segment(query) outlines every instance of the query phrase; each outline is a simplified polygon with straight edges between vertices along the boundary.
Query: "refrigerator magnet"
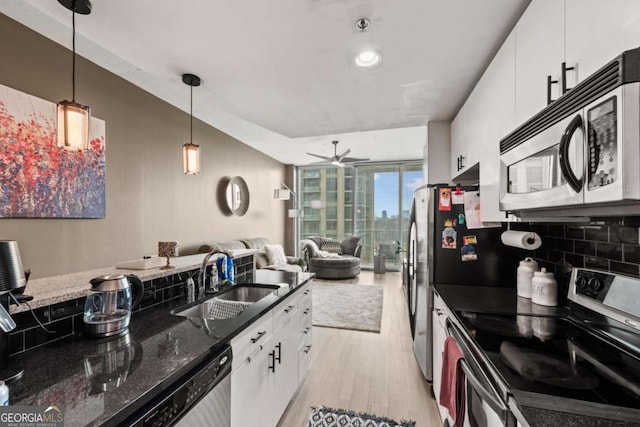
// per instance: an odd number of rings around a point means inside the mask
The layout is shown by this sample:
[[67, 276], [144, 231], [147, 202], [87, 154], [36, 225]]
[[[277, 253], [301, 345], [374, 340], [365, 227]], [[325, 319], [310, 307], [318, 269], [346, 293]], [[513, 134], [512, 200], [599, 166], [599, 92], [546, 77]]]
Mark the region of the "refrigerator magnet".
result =
[[458, 220], [460, 224], [464, 224], [465, 222], [465, 215], [461, 213], [460, 215], [459, 213]]
[[442, 249], [456, 249], [457, 233], [455, 229], [450, 227], [446, 227], [442, 232]]
[[451, 209], [451, 189], [449, 188], [441, 188], [439, 191], [439, 210], [442, 211], [450, 211]]
[[459, 204], [464, 204], [464, 192], [460, 191], [461, 192], [456, 192], [452, 193], [452, 204], [456, 205]]
[[469, 236], [463, 236], [463, 245], [461, 249], [461, 259], [463, 262], [468, 261], [473, 261], [477, 260], [477, 255], [476, 251], [477, 239], [475, 235], [471, 235]]

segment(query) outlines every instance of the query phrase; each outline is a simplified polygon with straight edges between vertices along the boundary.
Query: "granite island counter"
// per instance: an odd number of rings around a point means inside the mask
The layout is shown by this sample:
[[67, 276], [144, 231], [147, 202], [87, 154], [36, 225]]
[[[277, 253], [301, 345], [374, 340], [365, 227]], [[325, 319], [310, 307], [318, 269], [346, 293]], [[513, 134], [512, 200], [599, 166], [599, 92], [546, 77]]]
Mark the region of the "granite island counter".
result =
[[[235, 318], [224, 320], [203, 320], [206, 324], [195, 322], [190, 318], [175, 316], [170, 313], [172, 309], [187, 304], [184, 298], [174, 299], [133, 314], [129, 333], [123, 337], [96, 339], [77, 334], [32, 350], [11, 357], [10, 366], [24, 368], [24, 376], [10, 384], [10, 405], [58, 405], [64, 408], [65, 426], [106, 425], [117, 425], [127, 420], [137, 411], [166, 390], [175, 381], [197, 368], [209, 357], [227, 345], [231, 339], [266, 313], [309, 283], [314, 275], [309, 273], [294, 273], [258, 270], [253, 283], [281, 286], [276, 292], [251, 305]], [[106, 365], [109, 359], [114, 364], [109, 370]]]

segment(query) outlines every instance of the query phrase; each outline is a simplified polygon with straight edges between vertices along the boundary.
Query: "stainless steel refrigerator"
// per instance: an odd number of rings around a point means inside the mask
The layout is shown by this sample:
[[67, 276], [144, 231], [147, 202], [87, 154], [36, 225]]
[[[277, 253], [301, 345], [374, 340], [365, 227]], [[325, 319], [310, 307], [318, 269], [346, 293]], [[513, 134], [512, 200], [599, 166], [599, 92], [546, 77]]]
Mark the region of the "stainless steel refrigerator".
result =
[[432, 286], [462, 285], [514, 287], [518, 258], [522, 255], [519, 251], [502, 245], [500, 235], [506, 229], [503, 223], [501, 227], [469, 229], [467, 225], [473, 220], [473, 209], [467, 213], [471, 215], [468, 219], [463, 201], [465, 191], [471, 196], [478, 191], [478, 187], [470, 186], [427, 185], [417, 189], [414, 194], [414, 219], [409, 228], [415, 231], [415, 270], [413, 280], [408, 283], [409, 316], [411, 321], [414, 339], [414, 352], [421, 370], [428, 381], [432, 381], [432, 321], [433, 297]]

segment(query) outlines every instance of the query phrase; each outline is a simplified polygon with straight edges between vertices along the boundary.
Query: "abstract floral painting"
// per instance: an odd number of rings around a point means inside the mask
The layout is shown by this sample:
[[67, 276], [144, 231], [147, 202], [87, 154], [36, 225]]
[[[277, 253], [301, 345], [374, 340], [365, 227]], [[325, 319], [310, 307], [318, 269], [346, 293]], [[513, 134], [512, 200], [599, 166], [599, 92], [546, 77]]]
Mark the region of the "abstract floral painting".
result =
[[81, 152], [69, 151], [57, 147], [56, 115], [56, 104], [4, 86], [0, 84], [0, 218], [105, 218], [105, 121], [92, 117], [90, 121], [90, 149]]

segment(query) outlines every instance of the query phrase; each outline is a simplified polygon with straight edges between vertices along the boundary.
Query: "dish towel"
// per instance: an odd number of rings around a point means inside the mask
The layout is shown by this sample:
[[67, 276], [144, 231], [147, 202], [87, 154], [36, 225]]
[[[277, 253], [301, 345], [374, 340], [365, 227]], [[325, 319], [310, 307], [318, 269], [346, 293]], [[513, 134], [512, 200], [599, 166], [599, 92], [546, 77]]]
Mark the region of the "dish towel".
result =
[[450, 415], [453, 421], [453, 427], [459, 427], [463, 426], [465, 409], [465, 380], [463, 371], [459, 364], [460, 359], [463, 359], [463, 355], [454, 338], [450, 336], [445, 339], [443, 355], [440, 394], [440, 404], [448, 409]]

